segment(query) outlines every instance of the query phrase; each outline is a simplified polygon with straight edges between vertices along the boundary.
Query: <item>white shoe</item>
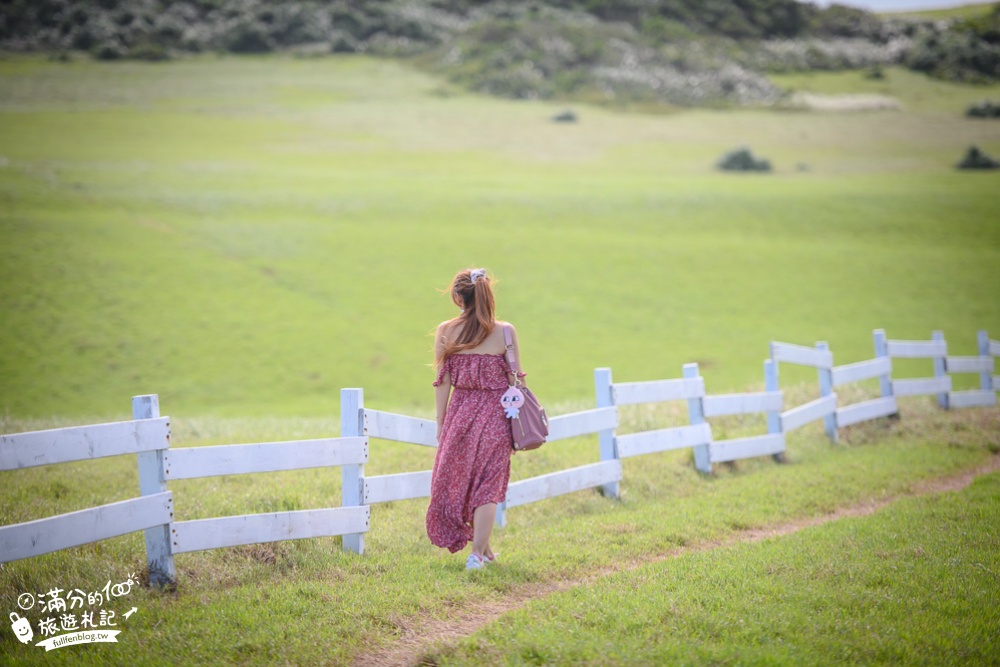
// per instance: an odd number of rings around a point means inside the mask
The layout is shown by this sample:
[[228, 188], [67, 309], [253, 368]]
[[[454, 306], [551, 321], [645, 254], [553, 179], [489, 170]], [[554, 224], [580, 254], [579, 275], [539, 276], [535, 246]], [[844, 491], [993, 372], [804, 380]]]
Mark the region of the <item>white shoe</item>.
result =
[[470, 553], [467, 559], [466, 564], [466, 570], [477, 570], [482, 569], [487, 561], [485, 559], [474, 553]]

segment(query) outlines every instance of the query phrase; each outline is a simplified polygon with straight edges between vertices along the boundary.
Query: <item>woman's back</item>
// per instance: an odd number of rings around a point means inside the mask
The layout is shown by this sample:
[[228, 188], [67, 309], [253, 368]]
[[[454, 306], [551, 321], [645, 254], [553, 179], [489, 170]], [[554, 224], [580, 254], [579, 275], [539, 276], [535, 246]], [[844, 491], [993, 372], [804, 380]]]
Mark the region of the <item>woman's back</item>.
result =
[[[496, 320], [493, 329], [481, 343], [473, 348], [457, 352], [454, 354], [504, 354], [506, 350], [503, 331], [503, 326], [508, 323]], [[459, 320], [451, 320], [441, 324], [439, 330], [446, 339], [451, 341], [458, 340], [462, 332], [464, 323]]]

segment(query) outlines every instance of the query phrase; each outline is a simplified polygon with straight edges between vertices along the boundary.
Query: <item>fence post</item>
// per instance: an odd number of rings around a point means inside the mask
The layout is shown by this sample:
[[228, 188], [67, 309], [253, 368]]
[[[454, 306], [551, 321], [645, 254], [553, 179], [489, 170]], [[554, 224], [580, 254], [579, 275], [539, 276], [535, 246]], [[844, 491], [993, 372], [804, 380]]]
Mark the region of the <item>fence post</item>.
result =
[[[765, 385], [766, 391], [779, 391], [779, 374], [778, 363], [771, 359], [765, 359], [764, 363]], [[767, 416], [768, 434], [782, 433], [781, 413], [777, 411], [767, 411]], [[784, 451], [773, 455], [773, 460], [784, 463], [785, 459]]]
[[[712, 468], [710, 457], [710, 444], [694, 446], [693, 450], [696, 469], [702, 473], [711, 474]], [[696, 398], [688, 399], [689, 421], [691, 425], [697, 425], [705, 422], [703, 408], [703, 398]], [[699, 377], [699, 368], [696, 362], [683, 365], [683, 377], [692, 379]]]
[[[884, 329], [878, 329], [873, 332], [875, 356], [889, 358], [890, 372], [879, 376], [880, 390], [881, 397], [889, 397], [893, 395], [891, 375], [891, 370], [892, 360], [888, 353], [887, 338]], [[899, 413], [897, 412], [889, 417], [898, 418]]]
[[[888, 352], [886, 335], [884, 329], [878, 329], [873, 331], [874, 345], [875, 357], [889, 357]], [[881, 397], [888, 397], [892, 395], [891, 375], [887, 373], [879, 376], [880, 388]]]
[[[945, 356], [933, 358], [934, 377], [944, 377], [946, 374], [946, 367]], [[948, 392], [944, 392], [937, 394], [937, 401], [939, 406], [944, 409], [949, 409], [949, 399]], [[936, 342], [945, 342], [943, 331], [932, 331], [932, 340]]]
[[[980, 357], [991, 358], [990, 349], [990, 339], [987, 330], [980, 330], [978, 333], [978, 353]], [[982, 391], [994, 391], [992, 374], [988, 369], [984, 369], [980, 375], [981, 382], [980, 387]]]
[[[610, 368], [598, 368], [594, 370], [596, 397], [596, 404], [598, 408], [615, 406], [615, 401], [613, 392], [612, 373]], [[618, 456], [615, 438], [615, 429], [606, 429], [599, 432], [600, 461], [617, 460]], [[619, 483], [615, 482], [600, 486], [601, 493], [607, 497], [617, 498], [620, 496]]]
[[[833, 392], [832, 373], [832, 369], [818, 368], [818, 374], [821, 396], [825, 397], [830, 396]], [[838, 434], [836, 420], [836, 413], [824, 416], [825, 433], [832, 443], [838, 443]], [[825, 341], [820, 341], [815, 344], [816, 349], [823, 351], [829, 351], [829, 344]]]
[[[170, 544], [171, 524], [164, 524], [146, 529], [145, 536], [149, 581], [151, 586], [160, 587], [176, 582], [176, 573]], [[136, 453], [141, 495], [146, 496], [167, 491], [164, 469], [164, 449]], [[158, 394], [136, 396], [132, 398], [132, 414], [134, 420], [160, 418]]]
[[[341, 437], [364, 436], [364, 430], [362, 424], [362, 413], [364, 401], [362, 388], [347, 388], [341, 390]], [[363, 504], [364, 468], [363, 464], [341, 465], [342, 479], [342, 507], [355, 507]], [[346, 551], [351, 551], [358, 554], [364, 554], [364, 533], [359, 533], [342, 535], [342, 548]]]
[[506, 501], [503, 502], [498, 504], [497, 503], [495, 519], [495, 523], [498, 528], [505, 528], [507, 524], [506, 515]]

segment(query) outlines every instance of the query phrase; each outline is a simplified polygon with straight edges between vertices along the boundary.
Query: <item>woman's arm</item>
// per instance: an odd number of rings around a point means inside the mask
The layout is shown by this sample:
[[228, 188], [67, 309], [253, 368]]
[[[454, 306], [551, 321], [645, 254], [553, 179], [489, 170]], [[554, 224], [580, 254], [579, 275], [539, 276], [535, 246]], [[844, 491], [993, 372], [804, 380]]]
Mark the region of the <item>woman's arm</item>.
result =
[[[518, 338], [516, 329], [512, 324], [508, 323], [507, 324], [510, 328], [513, 347], [514, 347], [514, 356], [520, 376], [526, 375], [522, 362]], [[524, 379], [521, 377], [522, 384], [524, 384]]]
[[[450, 374], [446, 372], [442, 375], [440, 384], [435, 387], [436, 418], [438, 433], [440, 433], [449, 401], [451, 389]], [[443, 324], [438, 327], [435, 339], [435, 358], [439, 358], [444, 348], [445, 340]]]
[[445, 379], [440, 386], [435, 387], [436, 417], [438, 431], [439, 433], [443, 425], [444, 418], [449, 400], [451, 387], [449, 378], [446, 372]]

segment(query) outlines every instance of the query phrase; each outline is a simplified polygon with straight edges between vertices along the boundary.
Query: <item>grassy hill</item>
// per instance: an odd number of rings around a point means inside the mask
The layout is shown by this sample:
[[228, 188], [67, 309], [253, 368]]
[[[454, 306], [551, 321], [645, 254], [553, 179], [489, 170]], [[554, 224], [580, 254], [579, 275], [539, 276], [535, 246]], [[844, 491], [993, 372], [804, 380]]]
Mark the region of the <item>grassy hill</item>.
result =
[[[999, 333], [1000, 238], [995, 175], [956, 172], [952, 166], [970, 143], [1000, 154], [1000, 126], [960, 117], [963, 107], [989, 91], [939, 82], [897, 69], [879, 83], [855, 74], [775, 79], [780, 85], [821, 93], [875, 88], [902, 101], [907, 111], [863, 114], [692, 111], [654, 116], [581, 106], [575, 125], [550, 122], [563, 106], [478, 97], [393, 62], [356, 56], [322, 59], [212, 56], [166, 63], [53, 63], [32, 57], [0, 60], [0, 198], [0, 295], [5, 325], [0, 331], [0, 407], [10, 416], [127, 414], [131, 395], [159, 392], [165, 415], [334, 415], [340, 387], [363, 386], [371, 406], [417, 411], [431, 407], [430, 331], [454, 311], [443, 290], [456, 269], [485, 265], [499, 276], [499, 316], [516, 322], [523, 337], [525, 366], [548, 403], [591, 401], [593, 368], [610, 365], [619, 381], [676, 377], [683, 363], [699, 360], [712, 392], [760, 384], [768, 340], [829, 341], [839, 364], [871, 356], [871, 329], [884, 326], [891, 337], [920, 339], [943, 328], [956, 354], [973, 353], [977, 328]], [[772, 175], [733, 175], [712, 168], [720, 154], [747, 142], [776, 166]]]
[[280, 2], [229, 0], [183, 0], [172, 2], [137, 0], [20, 0], [0, 5], [0, 50], [48, 53], [65, 60], [86, 52], [97, 58], [160, 60], [197, 52], [264, 53], [286, 50], [308, 58], [333, 53], [364, 53], [414, 60], [426, 69], [474, 91], [518, 99], [566, 99], [615, 105], [630, 104], [709, 106], [774, 104], [781, 94], [764, 76], [769, 72], [836, 70], [901, 65], [944, 79], [985, 83], [1000, 79], [1000, 5], [977, 15], [950, 21], [918, 16], [882, 16], [836, 3], [824, 8], [795, 0], [657, 0], [650, 2], [610, 0], [390, 0], [383, 2], [347, 2], [343, 0], [296, 0]]

